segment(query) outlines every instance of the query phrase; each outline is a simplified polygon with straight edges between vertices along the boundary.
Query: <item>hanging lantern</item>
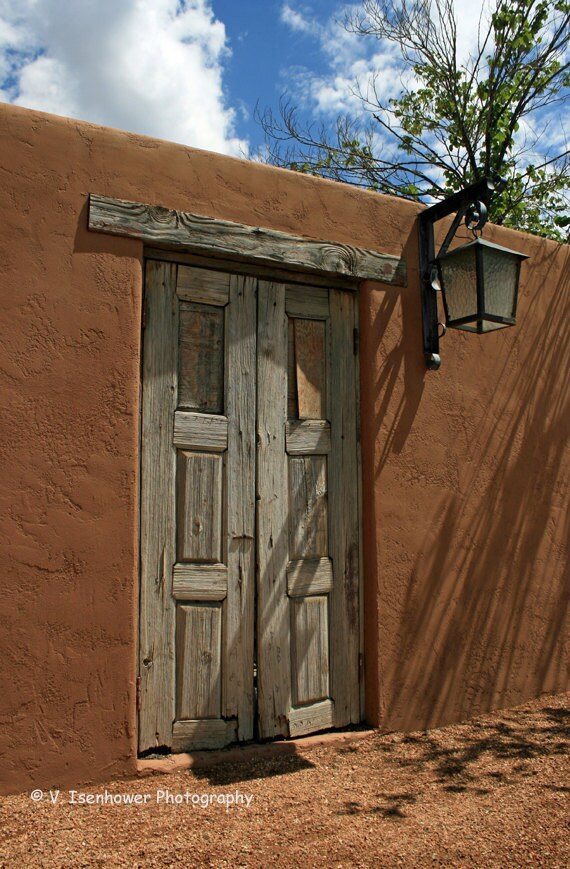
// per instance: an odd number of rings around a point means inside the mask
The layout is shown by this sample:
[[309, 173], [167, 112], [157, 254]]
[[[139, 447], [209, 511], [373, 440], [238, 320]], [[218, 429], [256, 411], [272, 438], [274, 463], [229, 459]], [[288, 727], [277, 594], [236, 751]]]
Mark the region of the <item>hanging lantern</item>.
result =
[[[469, 187], [429, 207], [419, 214], [419, 242], [424, 352], [427, 368], [434, 369], [440, 368], [439, 339], [448, 327], [483, 334], [515, 324], [521, 262], [528, 256], [478, 238], [462, 246], [448, 250], [462, 219], [473, 232], [483, 229], [487, 219], [487, 207], [495, 185], [486, 177]], [[435, 251], [434, 224], [443, 218], [455, 213], [455, 216], [437, 256]], [[446, 323], [439, 323], [437, 298], [440, 290], [443, 299]]]
[[522, 261], [528, 257], [522, 254], [478, 238], [474, 241], [448, 252], [436, 259], [446, 319], [446, 326], [480, 334], [515, 325], [520, 269]]

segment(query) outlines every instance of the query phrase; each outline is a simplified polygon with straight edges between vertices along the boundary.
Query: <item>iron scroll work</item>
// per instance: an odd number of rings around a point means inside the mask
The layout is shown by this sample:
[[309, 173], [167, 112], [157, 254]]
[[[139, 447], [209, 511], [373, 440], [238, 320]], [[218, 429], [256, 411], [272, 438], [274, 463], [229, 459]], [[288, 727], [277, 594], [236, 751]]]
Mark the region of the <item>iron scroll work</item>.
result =
[[[496, 185], [488, 178], [484, 179], [456, 193], [421, 212], [419, 216], [420, 265], [424, 351], [428, 369], [439, 369], [441, 362], [439, 353], [440, 325], [438, 315], [437, 293], [439, 292], [436, 263], [437, 259], [445, 254], [462, 221], [472, 231], [481, 230], [487, 221], [488, 205]], [[454, 213], [455, 217], [437, 255], [435, 254], [434, 224], [441, 219]]]

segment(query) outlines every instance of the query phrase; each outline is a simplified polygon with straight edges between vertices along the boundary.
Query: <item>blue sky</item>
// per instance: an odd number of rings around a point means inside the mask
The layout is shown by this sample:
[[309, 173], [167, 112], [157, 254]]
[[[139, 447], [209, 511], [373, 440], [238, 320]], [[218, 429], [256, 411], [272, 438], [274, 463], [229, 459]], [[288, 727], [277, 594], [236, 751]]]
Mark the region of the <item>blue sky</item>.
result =
[[[99, 0], [0, 0], [0, 100], [237, 156], [254, 156], [263, 143], [263, 134], [253, 117], [255, 105], [277, 109], [280, 95], [287, 93], [311, 120], [328, 122], [344, 111], [354, 116], [362, 109], [353, 92], [356, 81], [364, 88], [373, 70], [378, 74], [376, 82], [381, 98], [398, 95], [402, 63], [392, 47], [347, 33], [338, 22], [351, 4], [324, 0]], [[459, 59], [466, 59], [476, 46], [479, 4], [470, 0], [454, 0], [459, 24]], [[563, 141], [562, 119], [555, 117], [547, 136]]]
[[255, 104], [276, 106], [281, 94], [291, 88], [293, 80], [303, 90], [300, 76], [307, 73], [325, 76], [329, 74], [329, 60], [322, 41], [336, 9], [342, 13], [343, 4], [318, 0], [305, 3], [253, 0], [61, 0], [0, 0], [0, 100], [232, 154], [252, 155], [262, 143], [263, 135], [253, 119]]

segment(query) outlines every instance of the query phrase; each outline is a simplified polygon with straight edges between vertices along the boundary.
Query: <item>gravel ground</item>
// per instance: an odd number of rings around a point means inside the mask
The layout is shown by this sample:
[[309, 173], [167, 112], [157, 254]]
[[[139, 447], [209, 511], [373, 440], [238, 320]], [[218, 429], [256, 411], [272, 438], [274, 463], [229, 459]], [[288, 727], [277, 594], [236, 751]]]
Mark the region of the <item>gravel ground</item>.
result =
[[[68, 789], [34, 803], [29, 793], [0, 799], [0, 867], [231, 867], [478, 867], [548, 867], [570, 867], [570, 694], [543, 697], [524, 706], [432, 731], [407, 734], [374, 734], [338, 744], [297, 748], [289, 754], [254, 758], [166, 775], [155, 774], [77, 789], [108, 804], [73, 803]], [[124, 804], [139, 795], [140, 804]]]

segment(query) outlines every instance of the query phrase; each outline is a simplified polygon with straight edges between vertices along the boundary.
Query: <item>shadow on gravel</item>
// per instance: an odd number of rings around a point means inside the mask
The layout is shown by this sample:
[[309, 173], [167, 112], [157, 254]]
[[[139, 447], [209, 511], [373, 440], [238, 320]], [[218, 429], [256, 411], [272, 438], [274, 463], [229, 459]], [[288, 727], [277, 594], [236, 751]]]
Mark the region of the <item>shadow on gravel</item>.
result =
[[[515, 777], [528, 775], [524, 762], [542, 756], [567, 755], [570, 751], [570, 709], [545, 707], [540, 712], [540, 718], [534, 713], [504, 713], [496, 724], [471, 722], [468, 735], [462, 736], [461, 731], [452, 739], [442, 739], [437, 731], [403, 736], [401, 746], [416, 747], [418, 752], [412, 757], [392, 757], [392, 761], [414, 769], [429, 764], [433, 767], [437, 780], [445, 785], [445, 790], [452, 792], [464, 791], [478, 779], [475, 764], [485, 753], [500, 762], [507, 760], [519, 762], [508, 765], [507, 772], [502, 769], [486, 773], [485, 777], [504, 783], [512, 782]], [[473, 737], [473, 728], [480, 729], [481, 737]], [[459, 780], [450, 784], [451, 779]]]
[[189, 771], [194, 777], [206, 780], [212, 786], [224, 786], [252, 780], [287, 775], [312, 768], [314, 764], [293, 751], [274, 757], [249, 759], [244, 761], [202, 768], [194, 768]]
[[[406, 735], [378, 734], [370, 742], [344, 745], [335, 748], [339, 766], [346, 763], [351, 765], [350, 778], [380, 774], [384, 763], [412, 774], [431, 772], [431, 778], [445, 793], [486, 795], [499, 784], [509, 784], [535, 774], [529, 764], [534, 758], [570, 754], [570, 709], [545, 706], [536, 712], [510, 711], [496, 714], [492, 721], [475, 720], [447, 729], [419, 732]], [[284, 776], [312, 768], [315, 764], [298, 752], [294, 744], [283, 742], [259, 745], [259, 752], [246, 759], [190, 770], [192, 776], [205, 780], [212, 786], [224, 786], [277, 776]], [[362, 812], [380, 814], [387, 818], [405, 818], [405, 808], [421, 799], [422, 793], [404, 791], [397, 793], [378, 793], [378, 804], [372, 807], [349, 801], [342, 803], [337, 813], [341, 815], [355, 815]], [[479, 770], [476, 763], [485, 756], [485, 771]], [[570, 788], [552, 788], [558, 791], [570, 792]], [[360, 755], [363, 750], [366, 760]], [[494, 761], [489, 769], [489, 760]]]

